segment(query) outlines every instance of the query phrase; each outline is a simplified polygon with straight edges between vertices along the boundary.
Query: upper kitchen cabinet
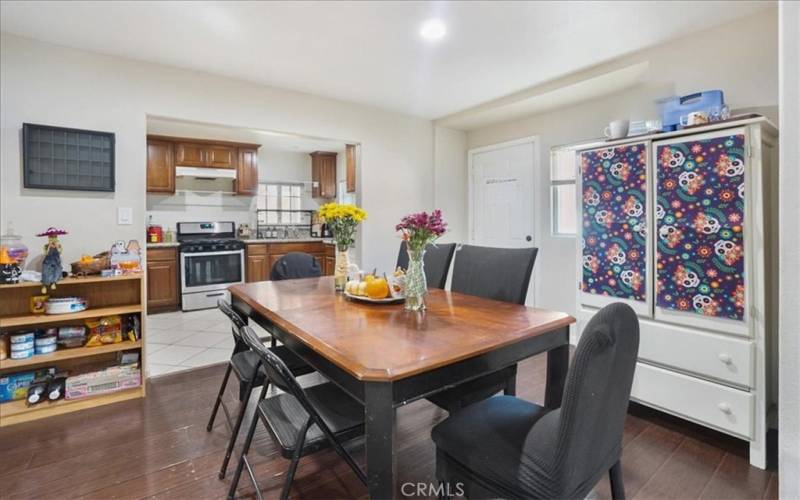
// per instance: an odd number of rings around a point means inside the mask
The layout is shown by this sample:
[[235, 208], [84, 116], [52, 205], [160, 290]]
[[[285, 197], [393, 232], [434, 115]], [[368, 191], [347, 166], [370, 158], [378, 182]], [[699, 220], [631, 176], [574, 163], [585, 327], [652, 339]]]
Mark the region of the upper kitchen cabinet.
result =
[[356, 192], [356, 146], [348, 144], [346, 147], [346, 188], [348, 193]]
[[147, 192], [164, 193], [175, 193], [175, 176], [173, 143], [167, 141], [147, 139], [147, 154], [146, 187]]
[[206, 157], [206, 162], [207, 166], [215, 168], [236, 168], [237, 164], [237, 148], [224, 145], [210, 145], [205, 149]]
[[184, 142], [179, 142], [175, 144], [176, 154], [176, 164], [182, 166], [204, 167], [206, 165], [205, 161], [206, 157], [206, 146], [201, 144], [188, 143]]
[[316, 198], [336, 198], [336, 165], [337, 153], [318, 151], [310, 154], [312, 161], [312, 196]]
[[234, 183], [234, 190], [236, 194], [253, 196], [257, 194], [258, 182], [258, 167], [257, 150], [248, 148], [239, 148], [239, 155], [237, 169], [237, 177]]

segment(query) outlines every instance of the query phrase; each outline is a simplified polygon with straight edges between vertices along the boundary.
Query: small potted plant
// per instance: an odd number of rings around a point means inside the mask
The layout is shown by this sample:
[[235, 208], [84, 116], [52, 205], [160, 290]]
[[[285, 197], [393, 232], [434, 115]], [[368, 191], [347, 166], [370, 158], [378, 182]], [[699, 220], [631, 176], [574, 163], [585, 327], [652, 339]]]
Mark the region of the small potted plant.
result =
[[319, 215], [331, 229], [336, 246], [334, 278], [336, 291], [344, 291], [347, 280], [347, 276], [349, 265], [349, 257], [348, 250], [354, 244], [357, 225], [368, 217], [366, 211], [353, 204], [339, 204], [334, 202], [323, 205], [319, 208]]
[[404, 241], [405, 239], [409, 262], [405, 278], [405, 306], [406, 310], [416, 311], [425, 310], [425, 296], [427, 292], [427, 284], [424, 266], [424, 258], [427, 245], [432, 244], [446, 232], [447, 223], [443, 220], [441, 210], [437, 209], [430, 213], [423, 212], [406, 215], [396, 227], [397, 231], [401, 232]]

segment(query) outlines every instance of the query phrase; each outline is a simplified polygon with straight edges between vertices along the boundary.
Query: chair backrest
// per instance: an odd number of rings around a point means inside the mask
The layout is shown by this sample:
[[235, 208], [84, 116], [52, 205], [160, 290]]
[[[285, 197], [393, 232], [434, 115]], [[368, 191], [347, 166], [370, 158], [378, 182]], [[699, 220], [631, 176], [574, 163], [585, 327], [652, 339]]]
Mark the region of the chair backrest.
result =
[[218, 300], [218, 308], [231, 320], [231, 330], [235, 343], [234, 352], [239, 352], [247, 348], [243, 340], [240, 335], [240, 329], [247, 324], [246, 323], [245, 319], [236, 311], [233, 308], [229, 303], [224, 300]]
[[532, 272], [538, 251], [535, 247], [512, 249], [462, 245], [456, 253], [451, 287], [453, 291], [486, 298], [524, 305], [528, 290]]
[[276, 280], [297, 279], [306, 278], [319, 277], [322, 275], [320, 266], [316, 259], [312, 255], [301, 252], [291, 252], [279, 258], [272, 268], [270, 274], [270, 280]]
[[260, 357], [261, 365], [265, 371], [270, 383], [287, 393], [295, 397], [303, 406], [307, 412], [311, 413], [315, 411], [307, 399], [304, 391], [290, 370], [281, 359], [262, 343], [257, 334], [248, 326], [243, 326], [240, 330], [240, 335], [248, 347]]
[[598, 311], [584, 329], [567, 375], [561, 409], [553, 414], [560, 413], [554, 461], [556, 476], [564, 488], [563, 492], [575, 491], [579, 485], [601, 470], [606, 470], [620, 457], [622, 438], [639, 346], [639, 324], [637, 316], [631, 307], [623, 303], [613, 303]]
[[[454, 243], [446, 244], [439, 243], [427, 245], [424, 260], [426, 279], [429, 287], [444, 289], [455, 249], [457, 245]], [[406, 241], [402, 241], [400, 247], [397, 260], [397, 266], [405, 270], [408, 266], [409, 260]]]

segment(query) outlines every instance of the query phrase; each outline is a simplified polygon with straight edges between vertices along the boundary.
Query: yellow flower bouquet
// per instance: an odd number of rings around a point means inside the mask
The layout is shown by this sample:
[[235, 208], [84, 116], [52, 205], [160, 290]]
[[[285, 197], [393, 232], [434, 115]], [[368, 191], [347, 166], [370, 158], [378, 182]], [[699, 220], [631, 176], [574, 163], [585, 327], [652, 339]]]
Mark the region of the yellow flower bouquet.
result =
[[333, 202], [321, 206], [318, 211], [319, 215], [328, 225], [332, 231], [334, 239], [339, 250], [346, 250], [355, 242], [354, 237], [356, 228], [359, 223], [366, 219], [367, 213], [361, 208], [352, 204], [340, 204]]
[[357, 225], [367, 218], [367, 213], [361, 208], [351, 204], [328, 203], [320, 207], [318, 211], [319, 215], [331, 229], [336, 243], [336, 260], [334, 274], [335, 290], [344, 292], [349, 266], [348, 248], [355, 242], [354, 237]]

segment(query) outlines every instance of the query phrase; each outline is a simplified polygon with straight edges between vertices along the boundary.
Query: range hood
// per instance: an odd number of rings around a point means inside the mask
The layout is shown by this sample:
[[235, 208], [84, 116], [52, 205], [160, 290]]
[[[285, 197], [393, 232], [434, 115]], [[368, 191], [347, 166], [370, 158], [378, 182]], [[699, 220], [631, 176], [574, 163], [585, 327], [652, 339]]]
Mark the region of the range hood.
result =
[[204, 179], [236, 179], [236, 169], [226, 168], [189, 167], [181, 166], [175, 166], [175, 173], [176, 177], [190, 177]]

